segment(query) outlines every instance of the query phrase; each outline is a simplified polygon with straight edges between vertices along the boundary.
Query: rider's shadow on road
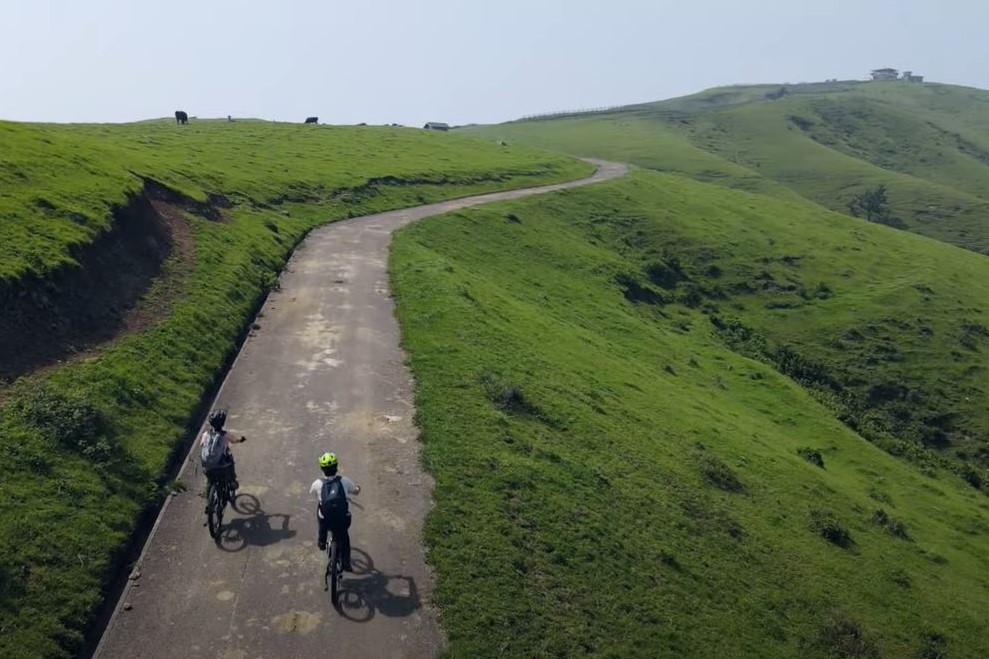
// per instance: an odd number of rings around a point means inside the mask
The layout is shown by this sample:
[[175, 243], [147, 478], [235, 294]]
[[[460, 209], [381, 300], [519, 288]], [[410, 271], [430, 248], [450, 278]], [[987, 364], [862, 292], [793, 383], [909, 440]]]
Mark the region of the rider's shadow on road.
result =
[[339, 598], [337, 609], [342, 616], [354, 622], [368, 622], [378, 613], [390, 617], [404, 617], [412, 614], [422, 607], [415, 581], [412, 577], [385, 574], [375, 568], [371, 556], [361, 549], [351, 548], [353, 572], [346, 574], [340, 585]]
[[297, 532], [289, 527], [291, 516], [286, 514], [270, 513], [261, 510], [259, 500], [252, 494], [239, 494], [233, 505], [234, 510], [250, 516], [233, 518], [225, 522], [219, 538], [219, 545], [222, 550], [230, 552], [240, 551], [249, 545], [258, 546], [267, 546], [294, 537]]

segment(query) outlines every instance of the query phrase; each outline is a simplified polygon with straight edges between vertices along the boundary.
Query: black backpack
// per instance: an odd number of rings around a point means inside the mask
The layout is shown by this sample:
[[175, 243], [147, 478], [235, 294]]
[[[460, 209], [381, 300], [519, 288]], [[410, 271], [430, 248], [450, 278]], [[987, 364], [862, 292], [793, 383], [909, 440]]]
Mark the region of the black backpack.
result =
[[320, 497], [320, 510], [324, 519], [334, 521], [344, 519], [349, 511], [349, 505], [347, 499], [345, 488], [339, 475], [334, 477], [325, 479], [322, 486]]

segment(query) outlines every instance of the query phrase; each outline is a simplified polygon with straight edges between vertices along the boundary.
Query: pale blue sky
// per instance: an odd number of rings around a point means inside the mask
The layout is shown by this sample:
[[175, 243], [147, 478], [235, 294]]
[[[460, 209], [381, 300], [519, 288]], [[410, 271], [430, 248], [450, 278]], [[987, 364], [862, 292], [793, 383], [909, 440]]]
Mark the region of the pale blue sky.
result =
[[837, 0], [683, 0], [498, 0], [342, 1], [277, 0], [0, 0], [0, 119], [44, 121], [124, 121], [169, 115], [178, 107], [200, 117], [233, 115], [297, 121], [311, 114], [333, 123], [495, 122], [537, 112], [659, 100], [722, 84], [860, 78], [876, 67], [911, 69], [931, 80], [989, 88], [989, 3], [984, 0]]

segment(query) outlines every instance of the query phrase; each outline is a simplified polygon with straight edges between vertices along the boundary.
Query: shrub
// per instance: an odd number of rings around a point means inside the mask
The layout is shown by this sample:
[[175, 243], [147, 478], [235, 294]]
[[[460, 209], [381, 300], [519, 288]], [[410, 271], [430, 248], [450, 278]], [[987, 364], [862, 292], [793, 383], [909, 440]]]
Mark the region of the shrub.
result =
[[961, 475], [968, 484], [977, 489], [981, 489], [984, 483], [982, 475], [976, 468], [970, 465], [965, 465], [962, 469]]
[[886, 493], [882, 491], [875, 488], [871, 488], [868, 493], [869, 497], [875, 500], [895, 507], [893, 503], [892, 498]]
[[663, 261], [656, 261], [646, 266], [645, 270], [648, 277], [651, 282], [663, 288], [672, 289], [681, 281], [689, 279], [683, 271], [680, 263], [677, 258], [673, 257]]
[[485, 371], [479, 378], [487, 396], [498, 408], [506, 412], [538, 415], [540, 411], [536, 405], [527, 399], [520, 385], [514, 382], [499, 379], [493, 374]]
[[897, 568], [892, 571], [890, 575], [890, 580], [894, 583], [903, 588], [910, 588], [912, 585], [912, 580], [908, 573], [904, 570]]
[[681, 571], [682, 567], [674, 555], [666, 550], [661, 550], [659, 558], [661, 563], [670, 567], [677, 571]]
[[806, 447], [798, 448], [796, 453], [809, 462], [823, 469], [825, 466], [823, 456], [819, 450]]
[[882, 527], [892, 535], [902, 539], [909, 540], [910, 538], [905, 526], [902, 522], [891, 517], [882, 509], [877, 509], [872, 517], [872, 522]]
[[920, 654], [918, 655], [919, 659], [947, 659], [947, 647], [948, 641], [947, 637], [938, 632], [928, 632], [923, 635]]
[[625, 272], [615, 276], [616, 283], [621, 286], [624, 297], [631, 302], [636, 303], [659, 304], [657, 305], [665, 304], [666, 300], [661, 294], [650, 287], [642, 283], [632, 274]]
[[842, 612], [835, 612], [826, 623], [822, 626], [819, 639], [822, 646], [829, 652], [829, 656], [854, 659], [867, 659], [881, 656], [879, 649], [854, 620]]
[[744, 486], [735, 473], [729, 466], [714, 456], [704, 456], [702, 460], [700, 469], [701, 473], [708, 482], [725, 491], [732, 492], [740, 492], [744, 490]]
[[693, 308], [700, 306], [703, 302], [703, 294], [700, 288], [691, 283], [686, 283], [678, 296], [678, 301], [687, 306]]
[[823, 511], [812, 511], [811, 515], [812, 527], [818, 534], [829, 542], [841, 548], [849, 548], [855, 544], [849, 532], [837, 519], [833, 514]]
[[868, 221], [894, 226], [897, 221], [891, 218], [885, 185], [880, 185], [875, 188], [867, 189], [860, 194], [853, 197], [848, 204], [849, 212], [856, 217], [865, 217]]
[[827, 299], [834, 296], [833, 290], [824, 282], [820, 282], [817, 286], [814, 291], [814, 297], [821, 299]]

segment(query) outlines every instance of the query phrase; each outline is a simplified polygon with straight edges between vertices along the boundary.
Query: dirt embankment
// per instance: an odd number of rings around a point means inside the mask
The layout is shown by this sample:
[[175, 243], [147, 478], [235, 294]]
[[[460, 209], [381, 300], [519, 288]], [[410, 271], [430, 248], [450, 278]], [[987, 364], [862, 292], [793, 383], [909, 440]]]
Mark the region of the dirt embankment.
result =
[[[164, 187], [146, 179], [144, 189], [125, 206], [114, 210], [112, 228], [72, 255], [79, 265], [63, 268], [45, 279], [28, 278], [0, 291], [0, 386], [34, 370], [73, 358], [123, 334], [148, 327], [166, 314], [169, 301], [167, 294], [152, 300], [142, 300], [154, 281], [166, 270], [170, 277], [182, 277], [191, 268], [193, 247], [191, 228], [183, 215], [198, 210]], [[173, 253], [172, 267], [165, 268], [166, 261]]]

